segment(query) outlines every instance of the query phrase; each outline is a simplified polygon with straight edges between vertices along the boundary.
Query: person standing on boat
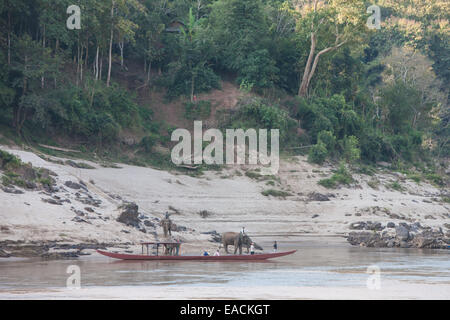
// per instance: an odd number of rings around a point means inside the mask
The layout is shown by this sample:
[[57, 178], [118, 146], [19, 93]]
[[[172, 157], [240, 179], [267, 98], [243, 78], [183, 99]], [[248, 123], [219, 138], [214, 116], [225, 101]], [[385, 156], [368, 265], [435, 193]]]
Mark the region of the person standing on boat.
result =
[[254, 243], [252, 241], [250, 248], [250, 254], [253, 255], [254, 255], [255, 251]]
[[208, 251], [205, 250], [203, 254], [203, 256], [209, 256], [209, 255]]
[[179, 255], [180, 245], [181, 247], [181, 242], [179, 238], [176, 239], [176, 244], [175, 248], [176, 252], [175, 255], [177, 256]]
[[273, 248], [273, 252], [277, 252], [277, 247], [278, 249], [277, 242], [278, 241], [274, 241]]
[[220, 253], [218, 248], [214, 255], [216, 256], [220, 256]]

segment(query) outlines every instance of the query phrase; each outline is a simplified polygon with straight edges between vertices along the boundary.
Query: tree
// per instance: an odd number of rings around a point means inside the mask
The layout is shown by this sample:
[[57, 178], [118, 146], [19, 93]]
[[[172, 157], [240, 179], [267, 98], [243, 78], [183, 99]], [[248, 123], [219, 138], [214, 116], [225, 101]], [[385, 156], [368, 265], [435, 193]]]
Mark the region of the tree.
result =
[[40, 43], [32, 40], [27, 34], [18, 39], [14, 51], [18, 58], [15, 58], [12, 67], [15, 77], [12, 84], [16, 91], [16, 95], [13, 107], [13, 126], [16, 130], [17, 134], [20, 135], [25, 121], [33, 112], [32, 111], [45, 106], [39, 94], [39, 90], [42, 89], [40, 84], [42, 77], [51, 72], [55, 72], [53, 61], [50, 54], [50, 49], [42, 47]]
[[267, 49], [266, 43], [271, 41], [267, 38], [270, 34], [270, 25], [262, 0], [220, 0], [213, 3], [211, 13], [209, 19], [209, 25], [214, 42], [217, 47], [217, 57], [218, 65], [223, 68], [237, 73], [239, 80], [253, 83], [255, 85], [262, 85], [265, 87], [271, 87], [274, 83], [278, 70], [275, 66], [275, 64]]

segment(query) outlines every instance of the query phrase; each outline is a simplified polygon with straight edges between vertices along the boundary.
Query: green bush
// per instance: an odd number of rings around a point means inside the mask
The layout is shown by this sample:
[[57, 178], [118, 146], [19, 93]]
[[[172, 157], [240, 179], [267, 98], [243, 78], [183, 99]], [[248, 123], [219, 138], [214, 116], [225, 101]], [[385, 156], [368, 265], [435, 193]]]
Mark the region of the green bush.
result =
[[145, 151], [145, 152], [149, 153], [153, 150], [152, 149], [160, 139], [160, 138], [158, 135], [154, 134], [150, 134], [142, 139], [140, 143], [140, 145]]
[[3, 169], [9, 170], [18, 168], [22, 165], [22, 161], [16, 156], [5, 151], [1, 150], [0, 151], [0, 168]]
[[335, 137], [331, 131], [320, 131], [318, 135], [318, 142], [322, 142], [326, 147], [329, 152], [335, 149], [336, 142], [336, 138]]
[[404, 189], [398, 181], [395, 181], [391, 183], [387, 186], [391, 189], [398, 191], [403, 191]]
[[184, 115], [186, 119], [193, 120], [201, 120], [209, 118], [211, 114], [211, 102], [209, 101], [203, 100], [195, 103], [191, 102], [185, 103], [185, 113]]
[[323, 186], [327, 188], [334, 188], [340, 185], [348, 185], [355, 181], [354, 180], [351, 174], [346, 167], [344, 163], [341, 163], [337, 171], [333, 174], [331, 178], [325, 179], [320, 180], [318, 183]]
[[347, 162], [349, 163], [353, 163], [358, 160], [360, 159], [360, 152], [358, 139], [354, 136], [348, 136], [350, 137], [345, 137], [343, 141], [343, 155]]
[[321, 142], [319, 142], [311, 148], [309, 153], [308, 156], [308, 161], [313, 163], [322, 164], [325, 160], [328, 154], [328, 151], [325, 144]]
[[263, 99], [259, 98], [253, 98], [241, 101], [239, 110], [231, 117], [230, 122], [225, 124], [227, 128], [243, 129], [245, 130], [251, 128], [258, 130], [259, 129], [268, 129], [268, 140], [270, 137], [270, 129], [279, 129], [280, 140], [280, 144], [286, 145], [290, 141], [292, 141], [297, 124], [295, 120], [290, 117], [288, 113], [277, 105], [274, 105]]
[[434, 184], [438, 186], [442, 186], [444, 185], [444, 181], [442, 177], [439, 175], [435, 173], [427, 173], [425, 176], [425, 178]]
[[292, 196], [292, 194], [291, 193], [279, 190], [271, 189], [269, 189], [262, 192], [262, 195], [266, 196], [283, 197]]

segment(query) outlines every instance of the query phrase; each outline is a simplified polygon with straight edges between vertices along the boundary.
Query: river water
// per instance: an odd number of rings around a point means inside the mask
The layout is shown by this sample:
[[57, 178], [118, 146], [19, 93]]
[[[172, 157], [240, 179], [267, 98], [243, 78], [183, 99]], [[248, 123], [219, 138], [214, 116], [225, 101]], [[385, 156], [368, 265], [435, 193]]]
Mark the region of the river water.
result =
[[[130, 293], [134, 288], [148, 292], [160, 289], [156, 298], [206, 298], [225, 297], [219, 293], [224, 288], [235, 288], [239, 293], [239, 288], [260, 288], [251, 295], [256, 298], [269, 298], [286, 297], [282, 292], [291, 288], [302, 288], [307, 291], [298, 297], [309, 298], [307, 288], [313, 288], [317, 290], [311, 297], [325, 298], [330, 297], [328, 289], [339, 290], [352, 289], [354, 293], [348, 293], [350, 298], [368, 289], [368, 279], [372, 274], [372, 286], [379, 284], [398, 289], [391, 292], [390, 298], [437, 298], [450, 299], [450, 250], [384, 249], [353, 247], [340, 241], [319, 239], [290, 239], [279, 243], [279, 251], [298, 249], [297, 254], [263, 262], [204, 262], [120, 261], [97, 255], [75, 260], [61, 260], [45, 261], [33, 259], [29, 260], [0, 259], [0, 298], [53, 298], [44, 293], [65, 291], [68, 276], [67, 269], [70, 265], [78, 265], [80, 272], [81, 287], [87, 290], [85, 295], [79, 293], [77, 298], [97, 297], [90, 295], [89, 289], [95, 289], [100, 292], [104, 289], [114, 293], [115, 298], [136, 298]], [[189, 295], [161, 294], [163, 288], [168, 290], [175, 289], [179, 292], [190, 291]], [[438, 290], [429, 295], [421, 289]], [[195, 296], [195, 288], [202, 288], [203, 292]], [[261, 242], [265, 248], [270, 248], [270, 242]], [[368, 273], [368, 270], [379, 270], [379, 274]], [[415, 292], [411, 292], [409, 285], [414, 285]], [[409, 290], [408, 294], [402, 292], [402, 288]], [[59, 298], [66, 297], [65, 293], [60, 293]], [[287, 297], [297, 298], [295, 294]], [[270, 295], [262, 293], [270, 291]], [[153, 294], [148, 298], [155, 298]]]

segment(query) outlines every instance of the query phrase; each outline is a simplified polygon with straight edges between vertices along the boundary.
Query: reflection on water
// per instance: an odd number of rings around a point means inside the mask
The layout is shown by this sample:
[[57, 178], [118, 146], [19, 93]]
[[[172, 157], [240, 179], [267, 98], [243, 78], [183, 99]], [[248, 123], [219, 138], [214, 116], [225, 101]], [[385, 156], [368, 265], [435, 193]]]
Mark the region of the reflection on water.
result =
[[381, 278], [420, 283], [437, 283], [450, 284], [450, 269], [449, 250], [388, 249], [363, 248], [332, 244], [328, 245], [299, 242], [283, 243], [282, 251], [295, 248], [299, 250], [296, 254], [264, 262], [214, 262], [176, 261], [172, 262], [156, 261], [119, 261], [100, 256], [77, 260], [42, 261], [38, 260], [16, 261], [0, 260], [0, 289], [19, 289], [64, 287], [68, 276], [66, 270], [69, 265], [75, 264], [81, 267], [81, 286], [128, 286], [133, 285], [154, 286], [163, 285], [186, 286], [301, 286], [365, 286], [368, 275], [366, 271], [368, 266], [377, 265], [381, 270]]

